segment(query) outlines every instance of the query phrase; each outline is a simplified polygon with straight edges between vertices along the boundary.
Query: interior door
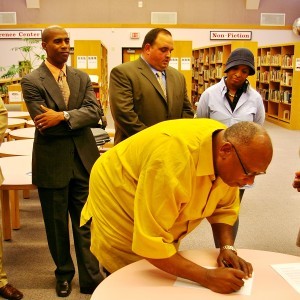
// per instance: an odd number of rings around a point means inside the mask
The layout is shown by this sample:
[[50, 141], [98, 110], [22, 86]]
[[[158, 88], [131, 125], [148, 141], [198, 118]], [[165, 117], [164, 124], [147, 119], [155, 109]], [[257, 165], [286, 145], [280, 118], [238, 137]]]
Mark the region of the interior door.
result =
[[122, 63], [129, 62], [129, 61], [133, 61], [139, 58], [142, 51], [142, 49], [140, 48], [127, 48], [123, 47], [122, 50]]

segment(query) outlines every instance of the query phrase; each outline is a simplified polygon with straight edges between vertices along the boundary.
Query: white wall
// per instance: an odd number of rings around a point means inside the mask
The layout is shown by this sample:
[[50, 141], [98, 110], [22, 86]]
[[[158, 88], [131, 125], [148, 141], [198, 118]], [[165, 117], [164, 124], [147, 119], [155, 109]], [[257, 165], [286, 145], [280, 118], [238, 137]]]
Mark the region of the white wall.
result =
[[[108, 53], [108, 72], [115, 66], [122, 63], [122, 47], [141, 47], [145, 34], [151, 29], [147, 28], [65, 28], [70, 33], [71, 45], [73, 45], [74, 40], [101, 40], [103, 44], [107, 47]], [[252, 30], [250, 29], [246, 31], [252, 31], [252, 41], [257, 41], [259, 46], [300, 42], [300, 36], [296, 36], [291, 30]], [[215, 41], [209, 41], [210, 31], [215, 29], [189, 29], [167, 28], [171, 31], [174, 40], [191, 40], [193, 43], [193, 48], [197, 48], [213, 44], [231, 43], [227, 40]], [[24, 43], [20, 40], [8, 40], [0, 39], [0, 46], [1, 51], [0, 60], [0, 66], [6, 67], [18, 63], [18, 61], [23, 59], [18, 52], [11, 51], [11, 48], [22, 45]], [[140, 32], [140, 39], [136, 40], [130, 39], [130, 32]], [[221, 31], [223, 29], [217, 29], [217, 31]], [[240, 29], [234, 29], [234, 31], [238, 31]], [[245, 29], [241, 29], [241, 31], [245, 31]]]

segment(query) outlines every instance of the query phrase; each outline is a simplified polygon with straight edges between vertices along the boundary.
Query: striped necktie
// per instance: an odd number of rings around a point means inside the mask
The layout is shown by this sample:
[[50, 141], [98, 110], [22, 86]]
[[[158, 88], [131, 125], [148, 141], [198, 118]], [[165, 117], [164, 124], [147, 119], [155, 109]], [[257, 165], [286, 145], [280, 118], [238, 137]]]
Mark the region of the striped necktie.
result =
[[162, 73], [163, 72], [157, 71], [156, 74], [157, 79], [162, 89], [165, 96], [167, 96], [166, 91], [166, 87], [162, 77], [163, 76]]
[[58, 78], [58, 82], [57, 80], [60, 89], [62, 93], [66, 106], [67, 108], [68, 106], [69, 98], [70, 94], [70, 90], [67, 82], [66, 77], [63, 71], [61, 69]]

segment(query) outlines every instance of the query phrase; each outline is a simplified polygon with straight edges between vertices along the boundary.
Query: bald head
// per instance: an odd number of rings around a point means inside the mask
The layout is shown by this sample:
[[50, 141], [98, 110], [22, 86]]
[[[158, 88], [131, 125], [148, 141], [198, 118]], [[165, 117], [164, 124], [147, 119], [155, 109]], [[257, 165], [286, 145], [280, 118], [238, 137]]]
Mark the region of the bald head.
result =
[[266, 146], [271, 148], [272, 150], [272, 145], [271, 140], [266, 130], [260, 125], [256, 123], [252, 122], [250, 122], [242, 121], [231, 126], [225, 130], [224, 137], [227, 141], [228, 139], [233, 142], [234, 142], [242, 147], [247, 147], [251, 145], [253, 143], [262, 142], [266, 144]]
[[58, 25], [53, 25], [51, 26], [50, 26], [44, 29], [42, 33], [42, 42], [48, 42], [49, 38], [51, 37], [54, 32], [66, 32], [66, 30], [62, 27]]
[[235, 124], [220, 133], [217, 139], [215, 155], [215, 171], [223, 180], [225, 182], [231, 186], [242, 186], [246, 184], [252, 184], [256, 175], [265, 173], [272, 159], [273, 153], [273, 148], [270, 136], [262, 126], [256, 123], [243, 121]]
[[68, 59], [70, 48], [70, 39], [65, 29], [58, 25], [54, 25], [45, 29], [42, 34], [42, 48], [46, 51], [47, 55], [47, 61], [61, 70]]

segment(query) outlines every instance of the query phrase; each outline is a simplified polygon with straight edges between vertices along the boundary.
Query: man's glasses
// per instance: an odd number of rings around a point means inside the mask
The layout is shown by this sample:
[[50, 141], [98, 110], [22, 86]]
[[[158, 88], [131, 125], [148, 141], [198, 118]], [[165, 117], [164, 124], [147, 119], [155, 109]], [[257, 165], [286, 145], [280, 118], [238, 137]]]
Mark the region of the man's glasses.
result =
[[266, 174], [266, 172], [265, 171], [257, 172], [248, 172], [245, 167], [237, 151], [235, 145], [234, 147], [233, 143], [227, 140], [232, 146], [234, 149], [236, 153], [238, 159], [246, 176], [250, 177], [260, 175]]

